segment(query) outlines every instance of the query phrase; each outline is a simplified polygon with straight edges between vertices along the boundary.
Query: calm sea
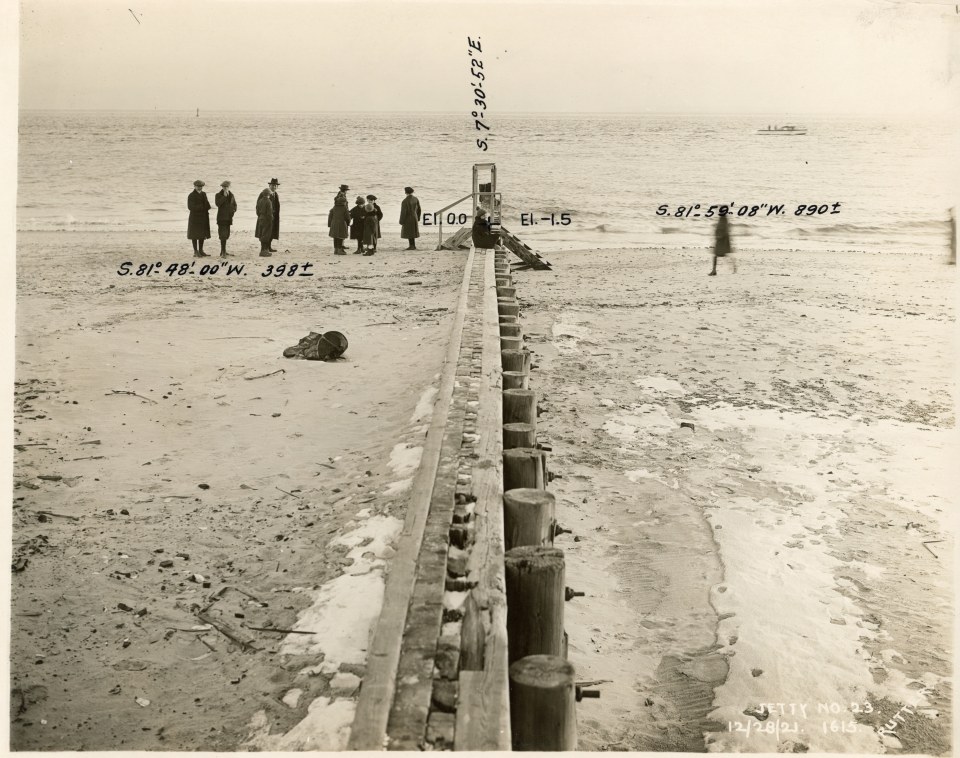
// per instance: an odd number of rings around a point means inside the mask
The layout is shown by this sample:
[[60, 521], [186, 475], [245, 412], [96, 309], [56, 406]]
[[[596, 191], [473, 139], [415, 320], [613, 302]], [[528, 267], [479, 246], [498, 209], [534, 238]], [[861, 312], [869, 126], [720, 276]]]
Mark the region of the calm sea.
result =
[[[20, 119], [18, 226], [19, 230], [186, 230], [186, 198], [196, 177], [205, 180], [211, 199], [222, 179], [230, 179], [240, 204], [234, 232], [253, 234], [255, 197], [272, 176], [280, 180], [281, 230], [326, 234], [326, 216], [339, 184], [377, 195], [386, 216], [385, 234], [393, 234], [405, 185], [413, 185], [425, 211], [435, 211], [469, 193], [473, 162], [496, 161], [504, 208], [504, 225], [541, 250], [602, 246], [696, 246], [710, 243], [711, 220], [673, 216], [678, 206], [733, 204], [735, 245], [744, 248], [937, 252], [948, 245], [947, 209], [957, 203], [951, 188], [957, 160], [951, 124], [820, 118], [804, 119], [807, 136], [763, 136], [756, 132], [774, 121], [767, 117], [709, 117], [661, 115], [488, 115], [490, 151], [480, 152], [472, 120], [459, 115], [274, 113], [194, 112], [22, 112]], [[784, 205], [784, 215], [735, 216], [741, 205]], [[795, 217], [798, 205], [831, 206], [840, 202], [839, 213]], [[556, 225], [521, 226], [521, 212], [540, 219], [555, 213]], [[437, 230], [426, 226], [420, 232], [432, 243]], [[670, 216], [657, 216], [657, 207], [667, 204]], [[559, 226], [564, 211], [572, 223]], [[466, 202], [454, 210], [470, 211]]]

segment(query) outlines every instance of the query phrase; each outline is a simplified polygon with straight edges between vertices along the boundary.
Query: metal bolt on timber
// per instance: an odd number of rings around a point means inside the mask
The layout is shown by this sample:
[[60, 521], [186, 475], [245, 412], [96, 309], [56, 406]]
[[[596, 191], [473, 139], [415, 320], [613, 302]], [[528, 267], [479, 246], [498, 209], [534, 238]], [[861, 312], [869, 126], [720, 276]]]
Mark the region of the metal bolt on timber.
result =
[[[528, 389], [528, 380], [529, 376], [526, 372], [512, 371], [502, 371], [502, 385], [504, 390], [513, 389]], [[532, 444], [526, 446], [533, 446]]]
[[555, 509], [555, 496], [547, 491], [530, 488], [519, 488], [506, 491], [503, 496], [504, 508], [504, 526], [505, 548], [509, 550], [516, 547], [531, 546], [553, 546], [553, 528]]
[[575, 671], [573, 665], [559, 656], [543, 655], [531, 655], [513, 663], [509, 668], [512, 746], [514, 750], [531, 751], [573, 751], [577, 749], [575, 690]]
[[574, 598], [579, 597], [584, 597], [586, 592], [577, 591], [569, 587], [566, 587], [564, 593], [565, 600], [568, 601]]
[[503, 451], [503, 482], [504, 490], [519, 488], [526, 488], [545, 489], [547, 480], [546, 473], [546, 455], [543, 451], [533, 448], [516, 448]]
[[542, 654], [559, 656], [562, 652], [564, 605], [563, 589], [565, 572], [563, 550], [550, 546], [520, 546], [507, 551], [504, 558], [507, 613], [508, 660], [512, 662], [528, 655]]

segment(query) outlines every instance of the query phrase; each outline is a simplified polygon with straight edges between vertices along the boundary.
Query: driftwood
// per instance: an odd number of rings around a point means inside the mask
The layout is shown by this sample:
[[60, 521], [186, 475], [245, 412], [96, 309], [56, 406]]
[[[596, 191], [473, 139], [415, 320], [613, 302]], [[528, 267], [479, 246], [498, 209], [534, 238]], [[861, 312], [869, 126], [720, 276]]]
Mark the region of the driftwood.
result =
[[269, 373], [251, 377], [244, 377], [245, 380], [253, 380], [257, 379], [264, 378], [280, 373], [285, 373], [285, 369], [282, 368], [275, 371]]
[[375, 287], [370, 287], [358, 285], [344, 284], [343, 287], [347, 288], [365, 290], [375, 290]]
[[[134, 396], [147, 401], [154, 404], [157, 404], [157, 401], [151, 399], [138, 394], [138, 393], [132, 391], [122, 390], [112, 390], [108, 393], [105, 393], [106, 396], [113, 394], [127, 395]], [[94, 444], [92, 443], [81, 443], [84, 444]]]

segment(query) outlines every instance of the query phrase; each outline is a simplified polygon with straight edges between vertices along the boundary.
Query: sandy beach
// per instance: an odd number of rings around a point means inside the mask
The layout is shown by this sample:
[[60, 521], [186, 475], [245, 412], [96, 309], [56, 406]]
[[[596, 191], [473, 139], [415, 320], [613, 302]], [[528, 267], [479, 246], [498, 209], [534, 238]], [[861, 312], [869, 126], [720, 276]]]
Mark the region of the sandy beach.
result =
[[[377, 256], [334, 257], [327, 237], [284, 234], [274, 258], [255, 258], [256, 240], [238, 237], [230, 244], [247, 276], [118, 276], [120, 263], [192, 263], [189, 241], [180, 234], [92, 234], [24, 233], [18, 239], [18, 290], [15, 416], [14, 562], [22, 559], [12, 578], [12, 747], [23, 750], [235, 750], [250, 747], [289, 749], [340, 744], [362, 673], [366, 636], [378, 613], [384, 563], [399, 525], [429, 417], [466, 253], [400, 252], [400, 240], [385, 240]], [[280, 353], [312, 330], [343, 332], [351, 345], [337, 362], [287, 360]], [[332, 733], [280, 738], [334, 697], [340, 698]], [[208, 613], [250, 639], [259, 652], [233, 642], [197, 618], [211, 595], [227, 587]], [[267, 265], [313, 262], [314, 277], [261, 277]], [[292, 629], [299, 619], [320, 633], [286, 635], [241, 627]], [[339, 635], [323, 634], [323, 623], [333, 624]]]
[[[551, 449], [560, 524], [573, 531], [556, 539], [567, 555], [567, 584], [587, 594], [566, 604], [571, 659], [581, 680], [604, 680], [601, 698], [578, 705], [580, 749], [783, 752], [942, 753], [949, 751], [952, 717], [952, 497], [956, 491], [952, 340], [955, 269], [936, 256], [777, 252], [741, 254], [736, 276], [722, 263], [718, 277], [706, 277], [710, 256], [695, 250], [595, 251], [550, 255], [555, 271], [515, 274], [525, 332], [538, 368], [530, 379], [542, 396], [538, 432]], [[890, 734], [877, 731], [892, 720]]]
[[[587, 594], [565, 605], [571, 658], [580, 680], [601, 680], [602, 698], [578, 704], [580, 750], [944, 753], [949, 748], [953, 537], [948, 519], [954, 418], [951, 391], [954, 269], [933, 256], [774, 252], [741, 254], [739, 273], [709, 277], [703, 250], [591, 250], [547, 255], [555, 270], [514, 274], [541, 409], [539, 439], [549, 445], [564, 550], [568, 585]], [[432, 406], [466, 253], [406, 252], [389, 242], [375, 257], [333, 257], [327, 239], [285, 234], [273, 259], [252, 258], [253, 239], [233, 245], [247, 276], [118, 276], [120, 263], [192, 262], [183, 235], [26, 233], [18, 239], [18, 286], [14, 556], [12, 661], [14, 749], [302, 750], [343, 748], [390, 561]], [[346, 333], [351, 347], [333, 363], [286, 360], [280, 353], [312, 329]], [[313, 262], [314, 277], [262, 277], [267, 265]], [[885, 736], [877, 730], [909, 703], [913, 709]]]

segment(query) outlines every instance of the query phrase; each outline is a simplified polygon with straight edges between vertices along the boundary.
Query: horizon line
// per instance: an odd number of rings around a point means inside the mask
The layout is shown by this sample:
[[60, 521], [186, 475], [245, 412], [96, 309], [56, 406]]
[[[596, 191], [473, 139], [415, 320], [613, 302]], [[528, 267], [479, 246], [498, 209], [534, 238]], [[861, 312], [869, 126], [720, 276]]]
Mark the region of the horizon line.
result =
[[[508, 116], [537, 115], [568, 115], [583, 116], [594, 115], [617, 116], [747, 116], [811, 117], [909, 118], [956, 118], [958, 114], [951, 112], [928, 114], [879, 112], [871, 113], [856, 112], [818, 111], [801, 112], [797, 111], [731, 111], [725, 112], [691, 111], [562, 111], [535, 110], [531, 111], [502, 111], [497, 115]], [[438, 115], [461, 116], [465, 119], [471, 118], [460, 111], [446, 110], [422, 110], [418, 111], [402, 110], [318, 110], [278, 109], [262, 110], [209, 108], [203, 112], [210, 113], [260, 113], [265, 114], [302, 113], [336, 115]], [[107, 113], [113, 112], [132, 113], [192, 113], [203, 109], [195, 108], [95, 108], [51, 107], [29, 108], [18, 107], [18, 113], [48, 112]]]

